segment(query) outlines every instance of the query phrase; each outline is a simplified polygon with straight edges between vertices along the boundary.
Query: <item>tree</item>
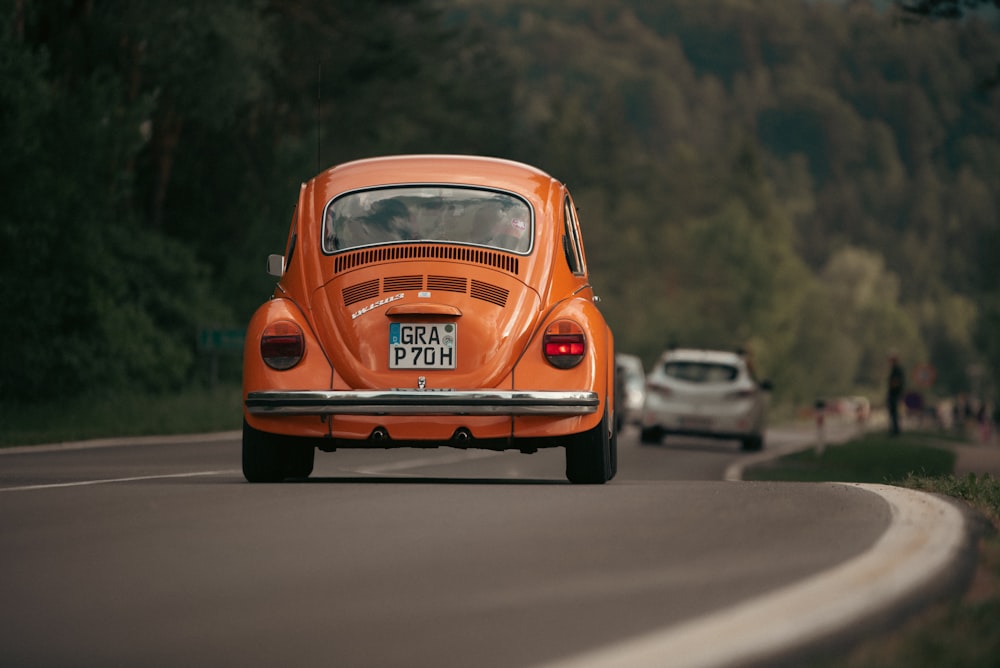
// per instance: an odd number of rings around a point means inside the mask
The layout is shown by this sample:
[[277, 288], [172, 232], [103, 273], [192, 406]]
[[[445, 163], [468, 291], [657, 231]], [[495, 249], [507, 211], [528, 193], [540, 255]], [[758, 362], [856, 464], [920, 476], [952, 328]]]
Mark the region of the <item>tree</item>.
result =
[[897, 0], [897, 4], [903, 12], [920, 17], [943, 18], [952, 19], [964, 17], [968, 12], [977, 10], [984, 6], [991, 5], [1000, 8], [1000, 0]]
[[[997, 242], [1000, 237], [1000, 230], [994, 216], [989, 216], [990, 222], [982, 233], [966, 236], [973, 239], [980, 253], [968, 252], [963, 257], [983, 256], [982, 249], [993, 249], [985, 254], [985, 261], [969, 264], [973, 273], [981, 272], [975, 280], [984, 294], [979, 300], [980, 308], [979, 320], [975, 327], [976, 342], [988, 365], [993, 387], [1000, 388], [1000, 312], [1000, 290], [996, 289], [994, 273], [995, 259], [1000, 246]], [[944, 19], [961, 19], [992, 4], [996, 8], [1000, 8], [1000, 0], [897, 0], [897, 4], [905, 14], [919, 18]], [[977, 92], [984, 96], [1000, 88], [1000, 63], [996, 63], [992, 71], [980, 80], [976, 88]], [[966, 181], [971, 177], [965, 173]]]
[[0, 269], [0, 281], [5, 285], [4, 310], [17, 316], [20, 325], [5, 344], [6, 353], [0, 360], [0, 395], [6, 400], [53, 399], [101, 389], [173, 390], [191, 380], [196, 324], [206, 318], [224, 317], [227, 309], [208, 293], [203, 270], [190, 249], [141, 224], [134, 210], [134, 163], [147, 138], [142, 131], [152, 109], [152, 97], [131, 95], [122, 79], [109, 67], [66, 60], [61, 48], [75, 45], [85, 30], [72, 22], [87, 14], [88, 5], [23, 6], [13, 28], [0, 32], [0, 98], [0, 140], [7, 149], [0, 161], [0, 174], [8, 190], [0, 220], [3, 248], [11, 249]]
[[[898, 21], [885, 3], [717, 0], [667, 0], [660, 2], [473, 0], [445, 5], [428, 0], [334, 3], [317, 0], [152, 3], [18, 0], [7, 3], [0, 63], [0, 173], [10, 192], [0, 217], [0, 241], [21, 251], [0, 270], [5, 285], [45, 285], [49, 291], [7, 291], [4, 306], [60, 344], [58, 355], [36, 353], [27, 339], [17, 343], [3, 370], [42, 389], [49, 379], [29, 378], [31, 366], [80, 388], [123, 377], [140, 386], [172, 385], [196, 374], [191, 329], [206, 320], [239, 324], [273, 288], [258, 259], [282, 246], [299, 183], [330, 164], [366, 155], [428, 151], [486, 153], [535, 163], [568, 183], [581, 210], [591, 272], [621, 346], [652, 358], [674, 334], [739, 346], [749, 337], [760, 360], [787, 377], [778, 388], [803, 398], [817, 391], [795, 367], [821, 368], [832, 350], [852, 368], [816, 371], [827, 387], [871, 381], [856, 369], [882, 365], [883, 343], [865, 332], [880, 330], [928, 352], [943, 379], [990, 344], [1000, 192], [989, 186], [1000, 171], [1000, 88], [986, 85], [1000, 60], [1000, 39], [994, 26], [967, 9], [988, 3], [959, 3], [967, 19]], [[880, 259], [881, 274], [901, 278], [896, 297], [879, 303], [884, 313], [863, 312], [823, 278], [853, 248]], [[930, 4], [909, 3], [909, 18], [931, 16]], [[834, 328], [862, 315], [872, 327]], [[179, 312], [176, 295], [193, 301]]]
[[821, 278], [834, 312], [838, 314], [837, 328], [852, 340], [862, 353], [857, 357], [852, 380], [857, 385], [870, 388], [878, 388], [883, 376], [885, 358], [893, 351], [907, 364], [914, 365], [928, 359], [917, 323], [906, 311], [900, 303], [901, 282], [899, 277], [886, 269], [884, 260], [874, 252], [848, 247], [836, 253], [823, 270]]

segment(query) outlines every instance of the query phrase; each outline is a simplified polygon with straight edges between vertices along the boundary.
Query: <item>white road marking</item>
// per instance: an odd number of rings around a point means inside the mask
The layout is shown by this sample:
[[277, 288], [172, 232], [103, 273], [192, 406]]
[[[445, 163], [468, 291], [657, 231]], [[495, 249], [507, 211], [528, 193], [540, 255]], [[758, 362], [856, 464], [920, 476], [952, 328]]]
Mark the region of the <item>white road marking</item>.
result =
[[966, 519], [954, 504], [927, 493], [886, 485], [848, 484], [877, 494], [889, 504], [892, 516], [890, 526], [870, 550], [828, 571], [744, 603], [690, 621], [549, 664], [543, 668], [657, 668], [668, 665], [674, 668], [714, 668], [746, 664], [795, 647], [800, 647], [847, 627], [850, 623], [885, 610], [926, 585], [935, 581], [952, 566], [967, 542]]
[[156, 475], [103, 479], [86, 480], [69, 482], [20, 486], [0, 488], [0, 492], [37, 490], [65, 488], [71, 487], [101, 485], [105, 484], [162, 479], [211, 476], [241, 473], [241, 470], [228, 470], [206, 471]]

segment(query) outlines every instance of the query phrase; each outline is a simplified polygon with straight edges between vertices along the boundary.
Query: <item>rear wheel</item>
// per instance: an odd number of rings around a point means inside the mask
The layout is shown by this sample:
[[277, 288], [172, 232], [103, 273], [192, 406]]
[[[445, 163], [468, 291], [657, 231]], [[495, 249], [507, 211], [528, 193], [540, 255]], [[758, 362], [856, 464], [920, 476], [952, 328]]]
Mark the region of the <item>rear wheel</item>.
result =
[[759, 451], [763, 449], [763, 435], [754, 435], [742, 439], [742, 450], [747, 451]]
[[315, 448], [311, 445], [305, 445], [291, 444], [284, 446], [286, 451], [284, 454], [285, 460], [284, 464], [286, 477], [291, 478], [308, 478], [313, 471], [315, 456]]
[[618, 443], [618, 431], [616, 430], [610, 434], [610, 464], [611, 468], [608, 480], [612, 480], [616, 476], [618, 469], [618, 461], [617, 457]]
[[242, 451], [242, 466], [245, 479], [249, 482], [278, 482], [287, 478], [304, 478], [310, 475], [314, 467], [315, 448], [310, 444], [297, 443], [295, 438], [271, 434], [254, 429], [244, 421]]
[[597, 426], [586, 432], [572, 436], [566, 446], [566, 476], [573, 484], [603, 484], [613, 477], [617, 469], [617, 438], [613, 437], [609, 428], [609, 419], [606, 411], [604, 417]]

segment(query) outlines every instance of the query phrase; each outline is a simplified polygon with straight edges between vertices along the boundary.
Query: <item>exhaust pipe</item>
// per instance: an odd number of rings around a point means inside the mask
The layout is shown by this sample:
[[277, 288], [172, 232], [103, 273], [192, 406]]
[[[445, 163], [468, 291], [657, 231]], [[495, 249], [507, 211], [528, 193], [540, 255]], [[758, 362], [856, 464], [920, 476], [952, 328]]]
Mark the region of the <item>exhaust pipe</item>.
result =
[[467, 443], [472, 440], [472, 436], [468, 429], [463, 426], [455, 431], [452, 437], [452, 441], [458, 445], [462, 445]]
[[384, 441], [389, 440], [389, 436], [387, 430], [383, 427], [376, 427], [372, 432], [369, 438], [373, 441]]

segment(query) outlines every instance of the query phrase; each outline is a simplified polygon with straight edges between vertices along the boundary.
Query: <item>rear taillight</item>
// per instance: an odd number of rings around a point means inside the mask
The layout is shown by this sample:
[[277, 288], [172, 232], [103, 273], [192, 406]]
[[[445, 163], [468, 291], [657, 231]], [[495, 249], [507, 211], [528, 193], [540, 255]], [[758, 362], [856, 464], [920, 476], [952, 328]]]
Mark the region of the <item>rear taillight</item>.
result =
[[652, 394], [663, 396], [670, 396], [673, 392], [668, 386], [655, 383], [648, 383], [647, 386], [647, 393]]
[[750, 388], [748, 389], [744, 389], [731, 392], [728, 396], [734, 399], [743, 399], [752, 398], [756, 393], [755, 389]]
[[561, 369], [566, 369], [574, 367], [582, 361], [586, 353], [586, 338], [583, 330], [577, 323], [566, 320], [560, 320], [548, 325], [543, 338], [543, 352], [547, 361], [554, 366]]
[[286, 319], [269, 324], [264, 330], [261, 337], [260, 348], [262, 358], [267, 365], [276, 370], [286, 370], [296, 365], [302, 358], [304, 354], [304, 336], [301, 328], [295, 323]]

